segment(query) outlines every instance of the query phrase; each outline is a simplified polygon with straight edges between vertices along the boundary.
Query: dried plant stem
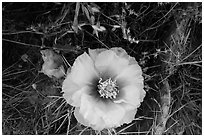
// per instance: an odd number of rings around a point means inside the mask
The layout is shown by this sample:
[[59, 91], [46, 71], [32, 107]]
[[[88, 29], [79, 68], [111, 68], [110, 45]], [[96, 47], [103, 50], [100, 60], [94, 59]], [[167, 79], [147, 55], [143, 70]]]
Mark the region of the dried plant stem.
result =
[[169, 117], [169, 111], [171, 100], [170, 87], [168, 82], [167, 79], [164, 81], [163, 82], [163, 88], [161, 93], [164, 95], [161, 95], [161, 112], [157, 120], [158, 124], [155, 128], [154, 130], [155, 130], [154, 134], [158, 135], [162, 135], [166, 129], [166, 123]]

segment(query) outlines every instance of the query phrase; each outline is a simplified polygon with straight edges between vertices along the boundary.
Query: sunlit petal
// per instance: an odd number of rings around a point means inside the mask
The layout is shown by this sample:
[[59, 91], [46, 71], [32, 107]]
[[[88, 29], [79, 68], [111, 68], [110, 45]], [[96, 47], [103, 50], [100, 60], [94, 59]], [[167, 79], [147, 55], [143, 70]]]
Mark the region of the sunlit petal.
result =
[[139, 83], [143, 84], [143, 80], [144, 80], [142, 76], [142, 71], [139, 65], [137, 64], [133, 64], [135, 65], [131, 65], [127, 67], [118, 75], [117, 76], [115, 79], [120, 83], [122, 87], [126, 86], [130, 84]]
[[99, 116], [96, 112], [95, 108], [94, 108], [96, 103], [92, 98], [92, 97], [87, 94], [83, 94], [81, 99], [81, 103], [80, 107], [79, 112], [82, 116], [82, 118], [86, 121], [88, 121], [89, 126], [95, 127], [93, 128], [96, 130], [101, 130], [106, 127], [105, 126], [103, 119], [102, 118], [102, 117]]
[[[78, 122], [86, 126], [91, 126], [94, 130], [98, 130], [99, 131], [105, 128], [105, 125], [102, 119], [100, 118], [96, 119], [98, 120], [92, 120], [96, 122], [94, 123], [98, 123], [96, 124], [90, 124], [90, 122], [89, 121], [84, 119], [83, 114], [82, 115], [79, 111], [79, 108], [76, 108], [74, 112], [74, 114], [75, 118], [79, 121]], [[97, 118], [96, 116], [95, 118]]]
[[137, 109], [131, 109], [133, 110], [126, 111], [125, 115], [121, 121], [120, 122], [121, 124], [128, 123], [132, 122], [132, 121], [134, 118], [137, 111]]
[[129, 60], [129, 65], [136, 64], [137, 64], [136, 60], [134, 60], [136, 59], [128, 55], [126, 51], [120, 47], [115, 47], [110, 49], [115, 52], [117, 55], [118, 56], [125, 59]]
[[76, 84], [70, 80], [68, 82], [68, 79], [65, 81], [70, 83], [68, 84], [63, 84], [62, 91], [63, 92], [64, 92], [63, 96], [67, 101], [70, 105], [77, 107], [81, 105], [80, 104], [82, 94], [83, 94], [91, 89], [88, 86], [80, 87]]
[[[70, 76], [68, 75], [66, 79], [63, 81], [62, 88], [63, 96], [69, 104], [73, 104], [73, 100], [71, 100], [73, 94], [81, 88], [77, 85], [77, 84], [73, 82]], [[78, 101], [77, 99], [76, 101]]]
[[104, 119], [105, 123], [108, 127], [112, 127], [121, 126], [117, 123], [120, 121], [121, 121], [125, 114], [125, 109], [121, 106], [118, 104], [113, 103], [109, 102], [110, 103], [106, 104], [102, 102], [97, 102], [95, 105], [96, 113], [98, 113], [98, 115], [102, 115], [103, 119]]
[[83, 86], [87, 84], [91, 84], [91, 80], [92, 82], [93, 78], [98, 77], [97, 71], [95, 70], [93, 61], [87, 53], [83, 53], [85, 54], [80, 55], [75, 61], [71, 70], [70, 76], [73, 81], [74, 82], [78, 84], [79, 86]]
[[116, 53], [111, 50], [107, 50], [105, 51], [100, 53], [96, 58], [95, 65], [98, 71], [102, 73], [106, 71], [110, 71], [113, 75], [114, 76], [115, 76], [121, 73], [122, 70], [128, 66], [129, 61], [126, 59], [120, 57], [116, 55]]
[[82, 114], [80, 112], [79, 114], [79, 109], [80, 109], [78, 106], [76, 109], [75, 107], [74, 114], [74, 115], [78, 122], [79, 122], [85, 126], [90, 126], [89, 122], [84, 119]]
[[143, 86], [142, 84], [138, 84], [136, 85], [130, 85], [125, 87], [120, 90], [121, 94], [120, 92], [122, 99], [123, 99], [128, 103], [135, 106], [136, 108], [140, 106], [141, 98], [141, 97], [145, 95], [145, 92], [143, 92]]
[[90, 96], [88, 95], [83, 95], [80, 108], [80, 113], [83, 114], [84, 119], [88, 120], [89, 122], [90, 123], [94, 125], [99, 123], [95, 121], [99, 121], [101, 119], [96, 119], [95, 116], [99, 116], [98, 117], [103, 119], [105, 123], [105, 125], [103, 126], [110, 127], [119, 126], [118, 123], [118, 121], [122, 120], [125, 114], [125, 109], [121, 106], [119, 104], [115, 104], [111, 102], [107, 102], [97, 101]]
[[130, 104], [129, 102], [124, 99], [120, 98], [113, 101], [113, 102], [120, 105], [121, 106], [127, 111], [135, 109], [135, 105]]
[[89, 54], [93, 61], [95, 61], [97, 56], [102, 52], [108, 49], [102, 48], [98, 49], [91, 50], [93, 49], [88, 49]]

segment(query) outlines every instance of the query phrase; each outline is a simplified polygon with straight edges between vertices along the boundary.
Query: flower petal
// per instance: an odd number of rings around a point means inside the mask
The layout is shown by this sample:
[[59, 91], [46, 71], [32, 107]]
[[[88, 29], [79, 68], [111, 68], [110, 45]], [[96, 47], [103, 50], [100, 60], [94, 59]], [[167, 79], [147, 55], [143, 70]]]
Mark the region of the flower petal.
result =
[[91, 84], [91, 80], [92, 82], [93, 78], [98, 77], [98, 74], [94, 67], [94, 65], [93, 61], [87, 53], [83, 53], [85, 54], [80, 55], [75, 61], [71, 70], [70, 76], [73, 81], [74, 82], [78, 84], [79, 86], [83, 86], [87, 84]]
[[106, 72], [110, 72], [110, 75], [111, 73], [113, 77], [114, 77], [119, 74], [120, 74], [122, 70], [128, 66], [129, 62], [127, 59], [117, 56], [115, 52], [111, 50], [107, 50], [102, 52], [96, 57], [95, 64], [95, 65], [97, 69], [100, 73]]
[[142, 72], [141, 67], [137, 64], [133, 64], [135, 65], [130, 65], [127, 67], [115, 78], [117, 82], [118, 82], [121, 87], [122, 87], [132, 84], [136, 84], [138, 83], [143, 84], [144, 78], [142, 76]]
[[108, 102], [110, 103], [106, 104], [102, 102], [97, 102], [95, 106], [96, 112], [97, 114], [98, 112], [98, 115], [102, 116], [104, 121], [105, 121], [105, 123], [108, 128], [120, 126], [119, 121], [121, 121], [125, 114], [125, 110], [121, 105], [113, 103], [114, 102]]
[[132, 109], [134, 110], [126, 111], [126, 112], [125, 116], [123, 118], [120, 122], [120, 124], [122, 124], [126, 123], [127, 124], [133, 121], [137, 111], [137, 109]]
[[110, 49], [115, 52], [117, 55], [118, 56], [122, 58], [124, 58], [128, 60], [129, 60], [129, 65], [135, 64], [138, 62], [135, 60], [136, 59], [128, 55], [126, 51], [120, 47], [114, 47]]
[[127, 103], [129, 102], [124, 99], [120, 98], [121, 99], [117, 99], [113, 101], [115, 103], [120, 105], [121, 106], [127, 111], [134, 109], [135, 109], [135, 106], [129, 103]]
[[98, 119], [98, 121], [95, 121], [98, 123], [93, 125], [94, 124], [91, 125], [85, 118], [84, 120], [83, 113], [82, 115], [79, 111], [79, 108], [75, 108], [74, 115], [78, 122], [86, 126], [92, 127], [94, 130], [98, 130], [99, 131], [105, 128], [105, 125], [103, 120], [102, 119]]
[[79, 107], [81, 102], [79, 101], [81, 101], [81, 97], [83, 93], [89, 90], [90, 88], [87, 86], [80, 88], [74, 83], [71, 83], [71, 80], [68, 86], [67, 84], [65, 88], [65, 86], [62, 87], [62, 92], [64, 92], [63, 97], [66, 99], [67, 103], [68, 103], [73, 106], [78, 107]]
[[94, 107], [93, 107], [95, 103], [96, 102], [91, 102], [93, 101], [89, 95], [83, 94], [82, 98], [81, 99], [81, 103], [78, 116], [82, 116], [81, 117], [80, 119], [76, 119], [80, 122], [81, 122], [80, 120], [85, 120], [83, 121], [82, 122], [86, 122], [87, 124], [85, 125], [90, 126], [94, 129], [97, 130], [101, 130], [106, 127], [105, 126], [103, 119], [99, 116], [98, 115], [95, 111]]
[[120, 126], [119, 121], [121, 121], [123, 118], [125, 114], [125, 109], [121, 106], [110, 101], [111, 102], [102, 102], [104, 101], [94, 99], [92, 96], [84, 94], [81, 99], [80, 111], [79, 112], [88, 123], [90, 123], [90, 125], [88, 126], [94, 127], [98, 129], [100, 124], [97, 122], [103, 123], [104, 126], [99, 127], [101, 128], [110, 128]]
[[95, 61], [97, 56], [102, 52], [108, 50], [104, 48], [99, 48], [101, 49], [88, 49], [89, 54], [93, 61]]
[[73, 94], [81, 88], [77, 85], [77, 84], [73, 82], [70, 76], [68, 74], [67, 78], [63, 81], [62, 87], [63, 97], [66, 99], [67, 103], [71, 104], [72, 105], [73, 104], [73, 100], [71, 100]]
[[118, 83], [120, 87], [121, 96], [117, 99], [119, 100], [123, 99], [123, 101], [128, 102], [133, 105], [137, 106], [142, 102], [144, 97], [145, 97], [146, 93], [143, 88], [144, 88], [144, 78], [142, 76], [142, 72], [141, 67], [137, 64], [136, 64], [128, 66], [126, 69], [123, 70], [121, 74], [120, 74], [115, 78]]
[[79, 107], [77, 107], [76, 109], [75, 107], [74, 114], [74, 115], [78, 122], [86, 126], [89, 126], [89, 123], [84, 119], [82, 114], [80, 114], [79, 109]]
[[138, 108], [140, 106], [140, 102], [144, 101], [143, 100], [143, 96], [144, 97], [146, 93], [143, 89], [143, 85], [142, 84], [139, 84], [135, 85], [131, 85], [124, 87], [120, 90], [120, 98], [122, 98], [125, 102], [135, 106], [135, 108]]

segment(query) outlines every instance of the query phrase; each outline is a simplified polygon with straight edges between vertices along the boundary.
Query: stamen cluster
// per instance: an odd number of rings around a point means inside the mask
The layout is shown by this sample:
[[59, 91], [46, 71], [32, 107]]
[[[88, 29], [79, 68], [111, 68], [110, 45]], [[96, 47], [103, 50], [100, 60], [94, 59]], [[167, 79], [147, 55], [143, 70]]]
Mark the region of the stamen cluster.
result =
[[98, 87], [99, 91], [98, 92], [100, 93], [100, 97], [106, 98], [115, 99], [117, 95], [119, 92], [119, 90], [117, 88], [116, 80], [112, 81], [111, 78], [108, 79], [103, 82], [102, 83], [102, 78], [100, 78]]

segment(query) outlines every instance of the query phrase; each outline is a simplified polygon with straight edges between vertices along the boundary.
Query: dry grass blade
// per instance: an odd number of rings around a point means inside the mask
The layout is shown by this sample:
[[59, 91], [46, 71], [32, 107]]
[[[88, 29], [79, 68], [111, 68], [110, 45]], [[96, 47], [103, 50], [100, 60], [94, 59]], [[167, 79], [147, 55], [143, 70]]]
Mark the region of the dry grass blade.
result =
[[73, 29], [77, 34], [78, 32], [78, 18], [80, 6], [80, 3], [78, 2], [77, 1], [76, 6], [75, 13], [73, 25]]

